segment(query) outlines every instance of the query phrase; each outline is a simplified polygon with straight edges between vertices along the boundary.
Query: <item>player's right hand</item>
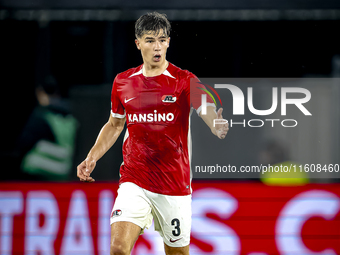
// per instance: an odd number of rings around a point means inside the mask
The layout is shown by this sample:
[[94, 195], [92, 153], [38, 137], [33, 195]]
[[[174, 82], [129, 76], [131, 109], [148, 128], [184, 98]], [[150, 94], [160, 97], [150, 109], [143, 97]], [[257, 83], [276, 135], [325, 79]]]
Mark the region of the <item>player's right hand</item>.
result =
[[96, 165], [96, 161], [90, 158], [86, 158], [85, 160], [78, 165], [77, 170], [77, 177], [81, 180], [79, 181], [88, 182], [93, 182], [96, 180], [89, 176], [90, 175], [94, 169]]

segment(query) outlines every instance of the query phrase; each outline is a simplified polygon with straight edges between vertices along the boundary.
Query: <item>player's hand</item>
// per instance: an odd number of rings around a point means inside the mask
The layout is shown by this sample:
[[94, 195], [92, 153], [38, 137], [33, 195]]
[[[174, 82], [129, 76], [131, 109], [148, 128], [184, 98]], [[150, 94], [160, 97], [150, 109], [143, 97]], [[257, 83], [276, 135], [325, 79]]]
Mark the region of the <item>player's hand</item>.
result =
[[[229, 130], [229, 124], [227, 123], [223, 124], [216, 124], [215, 127], [216, 134], [218, 138], [223, 139], [226, 137], [227, 133]], [[221, 107], [217, 112], [217, 119], [223, 119], [222, 114], [223, 110]]]
[[88, 182], [93, 182], [95, 181], [90, 175], [94, 169], [96, 165], [96, 161], [94, 159], [90, 158], [86, 158], [85, 160], [78, 165], [77, 170], [77, 177], [81, 180], [79, 181]]

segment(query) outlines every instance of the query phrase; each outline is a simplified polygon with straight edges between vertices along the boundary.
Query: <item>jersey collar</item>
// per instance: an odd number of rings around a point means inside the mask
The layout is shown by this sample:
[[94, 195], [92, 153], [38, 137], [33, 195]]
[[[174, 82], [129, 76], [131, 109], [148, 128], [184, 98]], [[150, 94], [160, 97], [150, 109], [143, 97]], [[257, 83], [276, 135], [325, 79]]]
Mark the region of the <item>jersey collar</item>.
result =
[[[162, 74], [170, 77], [174, 79], [176, 79], [175, 77], [171, 75], [167, 69], [165, 69], [165, 70]], [[134, 76], [139, 75], [143, 73], [143, 65], [142, 67], [139, 71], [135, 73], [130, 76], [129, 77], [129, 78]], [[169, 63], [168, 68], [170, 64], [171, 63]]]

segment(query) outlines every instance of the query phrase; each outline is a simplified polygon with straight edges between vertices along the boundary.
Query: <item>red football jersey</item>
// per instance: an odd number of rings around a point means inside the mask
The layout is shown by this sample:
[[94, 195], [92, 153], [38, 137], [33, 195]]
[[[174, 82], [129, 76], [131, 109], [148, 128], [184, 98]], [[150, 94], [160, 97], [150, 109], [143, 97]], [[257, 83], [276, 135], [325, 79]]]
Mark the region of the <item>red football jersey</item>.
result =
[[[144, 77], [142, 70], [143, 65], [128, 70], [117, 75], [113, 84], [111, 99], [111, 113], [113, 117], [120, 118], [126, 117], [127, 129], [124, 139], [123, 148], [123, 162], [120, 169], [120, 183], [127, 182], [132, 182], [145, 189], [156, 193], [168, 195], [187, 195], [191, 193], [191, 177], [190, 164], [191, 146], [190, 123], [189, 119], [192, 107], [200, 111], [202, 90], [196, 87], [205, 87], [197, 83], [190, 89], [190, 81], [198, 78], [190, 72], [179, 68], [170, 63], [167, 68], [161, 75], [153, 77]], [[207, 105], [211, 105], [212, 101], [207, 97]]]

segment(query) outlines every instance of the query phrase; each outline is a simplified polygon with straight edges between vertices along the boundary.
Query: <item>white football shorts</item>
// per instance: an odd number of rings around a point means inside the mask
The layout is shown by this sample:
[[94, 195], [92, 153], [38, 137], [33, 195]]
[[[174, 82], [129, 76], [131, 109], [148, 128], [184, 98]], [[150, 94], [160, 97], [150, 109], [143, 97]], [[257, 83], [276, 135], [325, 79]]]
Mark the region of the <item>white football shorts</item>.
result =
[[154, 193], [144, 189], [131, 182], [127, 182], [121, 184], [118, 190], [118, 194], [113, 207], [110, 219], [110, 224], [121, 221], [131, 222], [141, 227], [141, 235], [144, 229], [150, 227], [152, 223], [152, 218], [154, 221], [155, 231], [159, 232], [164, 241], [164, 243], [171, 247], [183, 247], [189, 245], [190, 241], [191, 221], [191, 195], [179, 196], [171, 196]]

